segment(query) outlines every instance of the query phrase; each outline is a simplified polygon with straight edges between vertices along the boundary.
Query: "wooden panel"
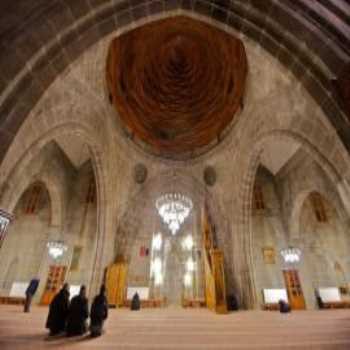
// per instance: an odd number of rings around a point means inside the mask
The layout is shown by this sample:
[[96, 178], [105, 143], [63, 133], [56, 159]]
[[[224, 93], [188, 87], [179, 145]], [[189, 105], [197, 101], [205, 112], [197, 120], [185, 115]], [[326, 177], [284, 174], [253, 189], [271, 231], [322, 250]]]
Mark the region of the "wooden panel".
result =
[[291, 308], [295, 310], [300, 310], [305, 309], [305, 301], [300, 281], [299, 277], [298, 272], [297, 270], [284, 270], [283, 272], [287, 291], [290, 304]]
[[125, 302], [126, 287], [127, 273], [127, 265], [124, 261], [120, 261], [116, 263], [109, 266], [107, 270], [106, 276], [107, 298], [110, 305], [122, 306]]
[[226, 292], [224, 270], [224, 261], [222, 252], [214, 247], [214, 233], [213, 228], [208, 217], [208, 213], [204, 209], [202, 218], [203, 232], [204, 267], [205, 275], [205, 294], [207, 307], [211, 310], [221, 314], [227, 313]]
[[53, 265], [49, 267], [49, 272], [44, 292], [41, 299], [41, 304], [44, 305], [49, 305], [54, 297], [60, 289], [64, 283], [66, 274], [67, 266]]
[[25, 298], [15, 297], [4, 296], [0, 296], [0, 304], [15, 305], [24, 305], [25, 301]]
[[216, 304], [215, 309], [217, 313], [227, 313], [226, 292], [224, 272], [224, 261], [223, 254], [220, 250], [216, 249], [212, 249], [210, 252], [212, 264], [212, 271], [215, 283], [215, 302]]

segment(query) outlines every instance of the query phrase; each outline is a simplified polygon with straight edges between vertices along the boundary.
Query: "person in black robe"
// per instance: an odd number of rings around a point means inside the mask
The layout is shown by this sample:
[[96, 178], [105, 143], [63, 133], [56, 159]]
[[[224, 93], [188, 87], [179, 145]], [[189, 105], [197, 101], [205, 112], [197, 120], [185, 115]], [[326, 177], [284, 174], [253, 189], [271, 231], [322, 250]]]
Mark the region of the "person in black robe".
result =
[[279, 299], [278, 305], [279, 303], [279, 307], [280, 313], [290, 313], [291, 311], [291, 309], [288, 303], [281, 299], [280, 301]]
[[89, 315], [88, 308], [88, 300], [86, 297], [86, 287], [82, 286], [78, 295], [72, 298], [69, 309], [67, 322], [67, 326], [66, 330], [67, 332], [67, 336], [83, 335], [87, 330], [86, 321]]
[[131, 305], [131, 309], [132, 311], [136, 311], [140, 310], [140, 298], [137, 292], [136, 292], [133, 297], [132, 300]]
[[92, 337], [101, 336], [103, 328], [104, 321], [108, 318], [108, 302], [106, 296], [106, 289], [104, 285], [102, 285], [99, 294], [95, 297], [91, 307], [90, 318], [90, 333]]
[[50, 330], [50, 336], [57, 335], [65, 330], [66, 322], [68, 314], [69, 306], [69, 286], [66, 282], [60, 291], [55, 296], [50, 304], [49, 308], [49, 312], [46, 324], [46, 328]]
[[24, 312], [26, 312], [26, 313], [30, 312], [30, 308], [32, 300], [33, 297], [36, 292], [40, 282], [39, 278], [33, 278], [30, 282], [25, 292], [26, 297], [24, 307]]

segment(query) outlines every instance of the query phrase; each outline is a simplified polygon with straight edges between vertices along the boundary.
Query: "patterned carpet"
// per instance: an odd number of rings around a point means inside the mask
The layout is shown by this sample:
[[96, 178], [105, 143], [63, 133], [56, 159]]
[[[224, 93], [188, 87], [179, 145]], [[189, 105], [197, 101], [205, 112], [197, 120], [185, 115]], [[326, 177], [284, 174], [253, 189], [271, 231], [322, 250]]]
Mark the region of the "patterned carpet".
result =
[[139, 312], [132, 312], [128, 310], [111, 310], [106, 326], [106, 332], [102, 337], [95, 339], [84, 337], [69, 339], [62, 337], [52, 340], [47, 340], [47, 333], [43, 326], [47, 315], [47, 308], [34, 307], [30, 314], [24, 314], [18, 306], [0, 306], [0, 350], [29, 349], [121, 349], [130, 350], [175, 349], [183, 350], [192, 349], [210, 349], [214, 350], [227, 349], [294, 349], [320, 349], [324, 350], [335, 349], [350, 349], [350, 311], [346, 310], [312, 311], [301, 311], [286, 315], [282, 315], [276, 312], [253, 311], [232, 313], [224, 316], [216, 315], [206, 310], [188, 309], [163, 309], [143, 310]]

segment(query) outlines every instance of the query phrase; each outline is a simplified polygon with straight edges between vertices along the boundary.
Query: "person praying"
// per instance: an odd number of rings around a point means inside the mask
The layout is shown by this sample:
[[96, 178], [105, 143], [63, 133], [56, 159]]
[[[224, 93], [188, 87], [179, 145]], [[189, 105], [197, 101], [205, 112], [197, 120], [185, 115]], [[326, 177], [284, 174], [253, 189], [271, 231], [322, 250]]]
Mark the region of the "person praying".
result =
[[72, 298], [69, 309], [67, 323], [66, 332], [67, 330], [67, 336], [83, 335], [87, 330], [86, 321], [89, 315], [88, 308], [88, 300], [86, 296], [86, 287], [81, 285], [80, 291], [78, 295]]
[[50, 304], [49, 309], [48, 317], [46, 323], [46, 328], [50, 330], [50, 336], [56, 335], [65, 331], [65, 328], [68, 314], [69, 306], [69, 297], [70, 295], [69, 290], [69, 286], [66, 282], [59, 292], [55, 296]]
[[91, 337], [101, 336], [103, 329], [103, 325], [108, 316], [108, 303], [106, 295], [106, 289], [103, 284], [100, 289], [100, 293], [95, 297], [91, 307], [90, 318], [90, 331]]
[[136, 311], [140, 310], [140, 298], [138, 293], [136, 292], [133, 297], [132, 300], [131, 305], [131, 309], [132, 311]]
[[278, 303], [279, 305], [280, 314], [281, 313], [290, 313], [291, 311], [290, 305], [285, 301], [281, 299], [280, 299]]

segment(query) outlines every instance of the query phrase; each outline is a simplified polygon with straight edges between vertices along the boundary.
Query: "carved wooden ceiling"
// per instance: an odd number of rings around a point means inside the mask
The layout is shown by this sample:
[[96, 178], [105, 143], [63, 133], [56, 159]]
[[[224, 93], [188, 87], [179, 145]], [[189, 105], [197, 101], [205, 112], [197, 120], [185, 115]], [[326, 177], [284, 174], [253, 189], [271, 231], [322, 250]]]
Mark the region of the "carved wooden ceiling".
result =
[[334, 98], [332, 80], [340, 76], [350, 61], [350, 31], [349, 24], [350, 2], [346, 0], [295, 0], [291, 1], [263, 0], [161, 0], [157, 1], [143, 0], [74, 0], [0, 0], [0, 10], [4, 15], [0, 17], [0, 46], [6, 54], [0, 57], [1, 74], [0, 81], [0, 162], [2, 162], [20, 127], [52, 82], [57, 78], [91, 46], [110, 34], [128, 27], [137, 26], [153, 17], [172, 15], [173, 11], [183, 11], [188, 14], [205, 17], [213, 23], [219, 23], [242, 33], [265, 49], [285, 66], [301, 83], [320, 106], [341, 138], [346, 147], [350, 152], [350, 117], [346, 117], [346, 104], [342, 102], [342, 97]]
[[200, 154], [207, 150], [209, 145], [215, 145], [220, 138], [222, 133], [235, 119], [235, 115], [242, 103], [247, 72], [247, 60], [244, 47], [241, 41], [222, 31], [206, 24], [186, 17], [175, 17], [155, 22], [133, 30], [113, 40], [110, 46], [107, 62], [106, 78], [111, 99], [121, 119], [132, 135], [136, 143], [140, 140], [151, 147], [146, 147], [158, 155], [178, 159]]

